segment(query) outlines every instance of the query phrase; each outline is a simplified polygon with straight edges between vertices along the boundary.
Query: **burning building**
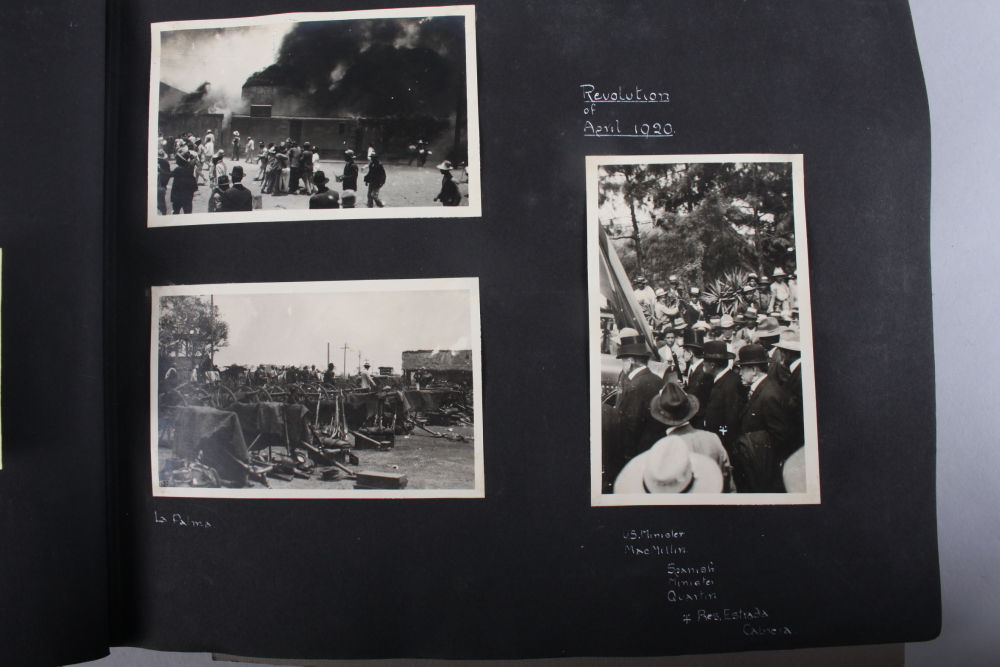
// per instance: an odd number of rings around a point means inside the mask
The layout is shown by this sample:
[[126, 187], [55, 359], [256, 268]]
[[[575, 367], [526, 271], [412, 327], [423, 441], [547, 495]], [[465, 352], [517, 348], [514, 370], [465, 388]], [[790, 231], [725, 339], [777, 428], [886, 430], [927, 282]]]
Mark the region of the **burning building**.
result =
[[418, 350], [416, 351], [403, 351], [402, 356], [402, 371], [405, 383], [413, 385], [413, 373], [423, 368], [433, 374], [435, 380], [441, 380], [459, 385], [472, 384], [472, 361], [471, 350]]
[[217, 138], [223, 137], [222, 131], [227, 129], [226, 114], [210, 101], [208, 84], [202, 84], [195, 92], [187, 93], [161, 81], [159, 88], [158, 130], [165, 137], [176, 137], [188, 132], [197, 137], [204, 137], [208, 129], [212, 130]]

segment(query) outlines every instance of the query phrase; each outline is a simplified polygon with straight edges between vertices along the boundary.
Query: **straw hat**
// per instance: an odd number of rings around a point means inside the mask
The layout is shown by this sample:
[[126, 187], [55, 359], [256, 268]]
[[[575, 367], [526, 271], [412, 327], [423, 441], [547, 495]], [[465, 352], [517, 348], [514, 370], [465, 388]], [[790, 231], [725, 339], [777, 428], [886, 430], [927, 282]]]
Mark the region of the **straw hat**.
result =
[[723, 475], [718, 465], [710, 458], [692, 451], [690, 445], [679, 436], [668, 436], [659, 440], [648, 450], [632, 459], [620, 473], [614, 484], [614, 493], [721, 493], [723, 488]]

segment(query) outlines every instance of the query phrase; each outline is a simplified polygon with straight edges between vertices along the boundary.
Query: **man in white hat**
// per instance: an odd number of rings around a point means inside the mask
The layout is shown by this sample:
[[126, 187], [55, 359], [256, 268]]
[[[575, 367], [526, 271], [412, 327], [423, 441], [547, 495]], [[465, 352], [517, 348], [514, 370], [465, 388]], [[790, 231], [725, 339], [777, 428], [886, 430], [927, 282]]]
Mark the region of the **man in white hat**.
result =
[[656, 442], [650, 450], [634, 458], [622, 471], [614, 482], [614, 494], [693, 493], [720, 493], [723, 489], [723, 475], [717, 464], [709, 457], [692, 451], [691, 446], [678, 436], [668, 436]]
[[791, 295], [789, 287], [787, 283], [787, 275], [781, 267], [775, 267], [773, 274], [773, 281], [770, 286], [770, 299], [768, 305], [768, 312], [772, 312], [790, 309], [790, 302]]
[[232, 161], [239, 161], [241, 152], [242, 142], [238, 131], [233, 131], [232, 148]]
[[[644, 336], [633, 328], [625, 328], [620, 331], [618, 358], [624, 360], [620, 383], [621, 391], [615, 404], [621, 433], [621, 449], [616, 455], [605, 458], [605, 473], [612, 478], [634, 456], [650, 447], [663, 434], [660, 424], [650, 416], [650, 402], [662, 387], [662, 379], [648, 369], [648, 364], [651, 353]], [[618, 469], [607, 470], [608, 466]]]
[[634, 296], [641, 307], [651, 313], [653, 312], [656, 296], [655, 291], [648, 284], [647, 277], [641, 273], [634, 278], [633, 283]]
[[664, 325], [668, 327], [672, 324], [674, 318], [678, 316], [680, 311], [679, 307], [679, 303], [674, 291], [671, 289], [658, 288], [655, 292], [655, 304], [653, 313], [657, 328]]

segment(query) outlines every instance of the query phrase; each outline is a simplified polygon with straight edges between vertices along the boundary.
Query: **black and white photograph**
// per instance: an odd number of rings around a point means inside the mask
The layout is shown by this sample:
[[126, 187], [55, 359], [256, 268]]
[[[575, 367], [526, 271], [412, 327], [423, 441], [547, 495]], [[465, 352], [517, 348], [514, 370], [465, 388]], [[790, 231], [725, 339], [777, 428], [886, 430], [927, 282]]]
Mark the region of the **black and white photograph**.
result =
[[819, 463], [802, 155], [752, 155], [616, 156], [587, 157], [589, 306], [590, 304], [591, 476], [592, 505], [819, 504]]
[[478, 109], [474, 5], [279, 15], [232, 19], [185, 21], [152, 24], [148, 157], [148, 227], [272, 221], [481, 216]]
[[445, 279], [163, 286], [152, 289], [151, 388], [151, 453], [154, 496], [252, 498], [484, 498], [480, 326], [478, 278]]

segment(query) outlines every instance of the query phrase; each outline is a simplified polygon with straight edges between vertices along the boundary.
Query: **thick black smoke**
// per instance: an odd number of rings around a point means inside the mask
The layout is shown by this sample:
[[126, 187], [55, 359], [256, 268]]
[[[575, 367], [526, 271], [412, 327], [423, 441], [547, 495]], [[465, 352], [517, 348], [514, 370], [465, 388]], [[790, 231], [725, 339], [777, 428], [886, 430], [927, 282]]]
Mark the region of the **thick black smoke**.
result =
[[284, 38], [278, 59], [274, 64], [248, 78], [246, 85], [270, 85], [279, 87], [282, 97], [275, 106], [292, 109], [301, 114], [324, 116], [342, 116], [353, 115], [370, 118], [430, 117], [444, 119], [456, 113], [461, 119], [465, 111], [465, 64], [464, 17], [448, 16], [434, 18], [308, 22], [300, 24]]
[[180, 115], [193, 114], [205, 110], [209, 105], [207, 98], [210, 91], [210, 86], [209, 82], [204, 82], [194, 91], [183, 96], [168, 112], [173, 115]]

